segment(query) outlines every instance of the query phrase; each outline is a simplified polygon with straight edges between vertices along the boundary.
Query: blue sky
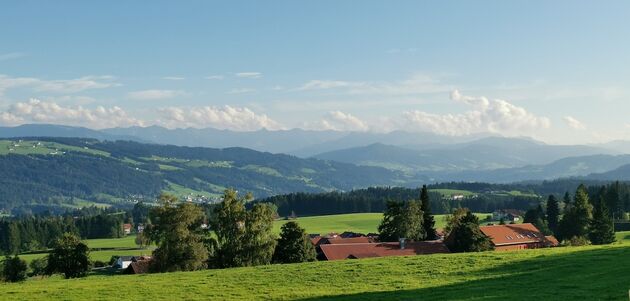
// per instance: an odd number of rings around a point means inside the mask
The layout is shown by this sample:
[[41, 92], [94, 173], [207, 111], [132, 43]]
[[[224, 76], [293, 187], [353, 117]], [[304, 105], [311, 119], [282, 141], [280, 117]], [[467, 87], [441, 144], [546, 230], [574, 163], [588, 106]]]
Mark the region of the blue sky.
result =
[[18, 1], [3, 4], [0, 13], [0, 124], [9, 125], [38, 122], [80, 125], [95, 128], [156, 124], [169, 127], [213, 127], [239, 130], [304, 128], [367, 131], [430, 131], [454, 136], [486, 131], [509, 136], [530, 136], [552, 143], [581, 143], [630, 138], [630, 121], [626, 116], [630, 109], [630, 2], [542, 1], [328, 1], [307, 2], [289, 1], [106, 1]]

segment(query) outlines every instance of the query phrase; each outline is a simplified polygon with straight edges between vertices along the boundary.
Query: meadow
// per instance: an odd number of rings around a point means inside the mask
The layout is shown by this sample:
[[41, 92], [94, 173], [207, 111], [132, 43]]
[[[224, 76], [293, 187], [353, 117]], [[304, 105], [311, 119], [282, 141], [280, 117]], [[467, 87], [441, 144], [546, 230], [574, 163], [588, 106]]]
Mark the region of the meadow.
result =
[[[509, 252], [494, 252], [428, 255], [424, 256], [377, 258], [368, 259], [265, 266], [230, 269], [143, 275], [91, 276], [81, 279], [65, 280], [58, 276], [41, 279], [33, 279], [17, 284], [0, 284], [0, 294], [3, 300], [33, 300], [52, 299], [75, 300], [97, 299], [148, 300], [384, 300], [573, 300], [627, 300], [630, 287], [628, 268], [630, 264], [630, 243], [626, 242], [605, 246], [567, 247]], [[630, 238], [630, 232], [617, 234], [619, 238]]]

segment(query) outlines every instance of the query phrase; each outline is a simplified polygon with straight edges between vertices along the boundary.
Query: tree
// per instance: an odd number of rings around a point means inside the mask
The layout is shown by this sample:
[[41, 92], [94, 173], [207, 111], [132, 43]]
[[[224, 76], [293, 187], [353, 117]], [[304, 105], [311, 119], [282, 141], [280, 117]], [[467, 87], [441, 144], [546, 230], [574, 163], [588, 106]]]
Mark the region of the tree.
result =
[[422, 204], [421, 209], [423, 213], [423, 219], [424, 219], [423, 223], [424, 231], [426, 234], [426, 240], [433, 240], [437, 239], [437, 236], [435, 228], [435, 221], [431, 211], [431, 207], [429, 194], [426, 185], [423, 185], [420, 196], [421, 204]]
[[244, 197], [239, 197], [236, 191], [229, 189], [224, 192], [223, 200], [215, 209], [211, 223], [211, 227], [216, 235], [216, 239], [212, 238], [208, 239], [206, 244], [208, 248], [213, 250], [212, 265], [219, 268], [250, 266], [271, 263], [276, 241], [272, 231], [273, 223], [273, 210], [264, 203], [256, 203], [249, 212], [245, 207], [245, 202], [253, 199], [252, 195], [248, 194]]
[[65, 233], [61, 238], [57, 240], [51, 252], [48, 256], [47, 274], [59, 273], [63, 273], [66, 278], [76, 278], [86, 276], [90, 268], [89, 249], [86, 244], [82, 243], [80, 239], [76, 235], [69, 233]]
[[558, 231], [559, 215], [560, 215], [558, 202], [554, 195], [549, 195], [547, 202], [546, 209], [547, 207], [547, 222], [550, 229], [554, 234]]
[[144, 249], [145, 248], [149, 245], [151, 244], [150, 238], [148, 237], [148, 233], [142, 232], [140, 232], [136, 234], [135, 240], [135, 244]]
[[151, 241], [156, 243], [157, 247], [153, 252], [153, 258], [151, 266], [151, 270], [156, 272], [189, 271], [207, 268], [208, 252], [204, 244], [204, 235], [201, 228], [201, 224], [204, 217], [203, 210], [197, 205], [190, 203], [185, 203], [177, 204], [178, 200], [175, 196], [167, 194], [162, 194], [159, 199], [160, 206], [152, 209], [150, 213], [151, 219], [154, 222], [145, 230]]
[[41, 258], [37, 258], [32, 260], [29, 265], [31, 271], [30, 275], [33, 276], [39, 276], [46, 275], [47, 266], [48, 264], [47, 257], [43, 257]]
[[10, 282], [19, 282], [25, 280], [27, 276], [26, 274], [27, 270], [27, 266], [26, 261], [22, 259], [16, 255], [12, 257], [7, 256], [3, 262], [2, 275], [5, 281]]
[[566, 191], [563, 197], [565, 213], [570, 207], [571, 205], [571, 197], [568, 191]]
[[281, 228], [281, 233], [277, 243], [273, 257], [273, 262], [278, 263], [297, 263], [302, 262], [315, 261], [316, 257], [315, 249], [304, 229], [299, 226], [297, 222], [291, 221], [284, 224]]
[[542, 207], [540, 204], [534, 209], [529, 209], [525, 214], [524, 219], [524, 223], [531, 223], [539, 230], [544, 234], [548, 235], [552, 234], [548, 226], [544, 212]]
[[426, 236], [425, 228], [423, 226], [424, 221], [420, 203], [416, 201], [401, 202], [393, 201], [388, 201], [386, 210], [385, 210], [383, 219], [378, 229], [380, 241], [397, 241], [402, 238], [417, 241], [424, 240]]
[[559, 232], [561, 240], [571, 239], [574, 237], [581, 237], [586, 238], [589, 232], [590, 224], [592, 217], [592, 206], [589, 201], [588, 191], [583, 184], [577, 188], [573, 203], [569, 207], [566, 211], [559, 225]]
[[[448, 236], [452, 231], [459, 223], [464, 216], [469, 212], [469, 210], [465, 208], [458, 208], [454, 210], [452, 214], [448, 215], [446, 218], [446, 225], [444, 228], [444, 232], [445, 236]], [[503, 223], [505, 224], [504, 220]]]
[[614, 243], [615, 239], [615, 235], [613, 227], [613, 221], [609, 215], [608, 210], [604, 201], [601, 198], [596, 207], [593, 214], [593, 218], [591, 222], [589, 236], [591, 243], [597, 245]]
[[487, 236], [480, 230], [478, 218], [468, 210], [465, 215], [461, 216], [455, 220], [451, 220], [452, 225], [448, 226], [451, 230], [449, 235], [445, 241], [449, 249], [453, 252], [480, 252], [494, 249], [490, 238]]

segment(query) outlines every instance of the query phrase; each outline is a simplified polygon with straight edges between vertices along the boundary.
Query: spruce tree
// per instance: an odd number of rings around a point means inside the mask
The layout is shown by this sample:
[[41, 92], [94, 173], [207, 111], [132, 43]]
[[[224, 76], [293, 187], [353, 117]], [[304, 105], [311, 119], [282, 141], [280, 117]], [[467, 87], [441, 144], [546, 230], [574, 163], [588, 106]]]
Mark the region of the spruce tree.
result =
[[25, 280], [27, 276], [26, 274], [27, 270], [27, 266], [26, 261], [22, 259], [16, 255], [12, 257], [7, 256], [3, 263], [2, 271], [2, 275], [5, 281], [10, 282], [19, 282]]
[[547, 208], [547, 222], [550, 229], [554, 234], [557, 232], [559, 220], [559, 209], [558, 202], [556, 199], [554, 195], [549, 195], [546, 206]]
[[273, 262], [278, 263], [295, 263], [313, 261], [316, 259], [316, 254], [315, 249], [308, 235], [303, 228], [300, 227], [296, 221], [289, 221], [281, 227], [281, 233], [277, 243], [273, 257]]
[[575, 238], [586, 238], [589, 232], [590, 224], [592, 217], [592, 206], [589, 201], [588, 193], [586, 187], [582, 184], [577, 188], [573, 203], [565, 212], [559, 226], [559, 232], [561, 240], [567, 240]]
[[609, 244], [615, 241], [615, 234], [613, 228], [613, 222], [608, 212], [605, 202], [601, 198], [593, 213], [593, 218], [590, 227], [589, 238], [592, 244], [598, 245], [605, 244]]
[[486, 251], [494, 249], [490, 238], [481, 231], [479, 225], [479, 221], [477, 217], [468, 210], [465, 215], [459, 217], [456, 221], [452, 220], [451, 231], [448, 237], [445, 241], [450, 251], [455, 252], [477, 252]]
[[426, 234], [426, 240], [433, 240], [437, 239], [437, 236], [435, 228], [435, 221], [431, 211], [431, 207], [429, 194], [426, 185], [423, 185], [420, 196], [421, 204], [422, 204], [421, 209], [423, 213], [423, 219], [424, 219], [423, 223], [424, 231]]

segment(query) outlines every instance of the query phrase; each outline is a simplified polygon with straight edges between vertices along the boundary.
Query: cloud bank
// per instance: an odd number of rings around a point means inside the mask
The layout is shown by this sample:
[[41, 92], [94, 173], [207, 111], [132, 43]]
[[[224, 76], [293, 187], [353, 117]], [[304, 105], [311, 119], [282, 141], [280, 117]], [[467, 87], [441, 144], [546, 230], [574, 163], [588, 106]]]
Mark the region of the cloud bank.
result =
[[113, 127], [138, 125], [143, 126], [143, 122], [130, 116], [122, 109], [116, 106], [108, 108], [102, 106], [98, 106], [94, 109], [88, 109], [81, 106], [74, 107], [62, 106], [54, 102], [43, 101], [36, 99], [32, 99], [27, 102], [18, 102], [11, 105], [8, 110], [4, 112], [0, 112], [0, 122], [4, 125], [18, 125], [28, 123], [49, 123], [78, 126], [85, 126], [98, 129]]
[[257, 114], [248, 108], [244, 107], [234, 107], [227, 105], [220, 107], [210, 106], [186, 108], [178, 107], [170, 107], [159, 109], [162, 118], [158, 122], [159, 124], [170, 128], [185, 127], [189, 127], [200, 128], [209, 127], [239, 131], [251, 131], [258, 130], [263, 128], [271, 130], [279, 130], [284, 128], [280, 123], [270, 118], [264, 114]]
[[533, 133], [538, 130], [550, 128], [551, 124], [550, 120], [545, 117], [540, 117], [535, 115], [523, 108], [512, 104], [504, 100], [496, 99], [492, 100], [482, 96], [481, 97], [465, 96], [456, 90], [451, 93], [451, 100], [464, 104], [470, 107], [469, 111], [459, 114], [433, 114], [418, 110], [407, 111], [403, 113], [403, 123], [401, 127], [408, 130], [430, 131], [438, 134], [455, 135], [464, 135], [476, 133], [486, 132], [511, 135], [516, 135]]

